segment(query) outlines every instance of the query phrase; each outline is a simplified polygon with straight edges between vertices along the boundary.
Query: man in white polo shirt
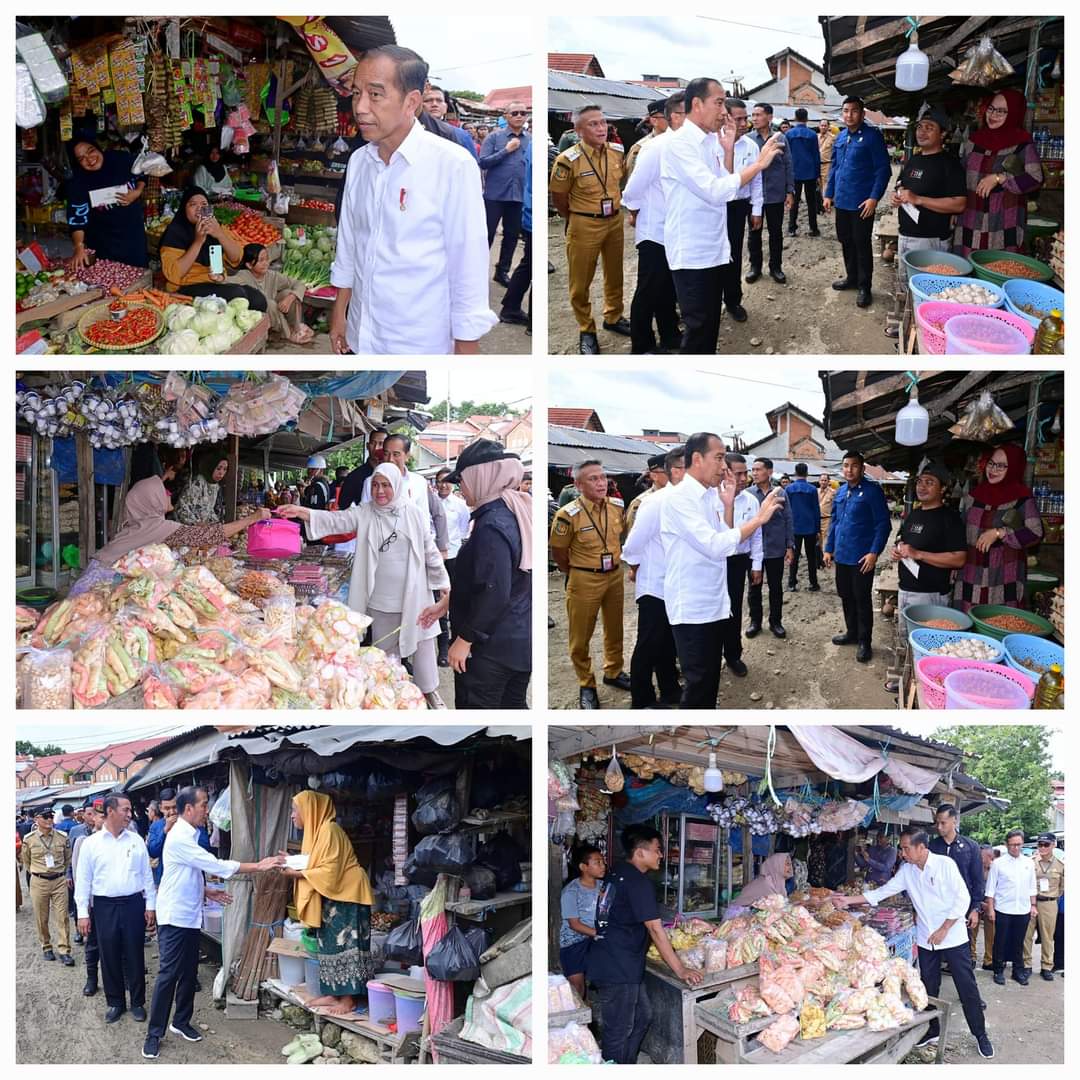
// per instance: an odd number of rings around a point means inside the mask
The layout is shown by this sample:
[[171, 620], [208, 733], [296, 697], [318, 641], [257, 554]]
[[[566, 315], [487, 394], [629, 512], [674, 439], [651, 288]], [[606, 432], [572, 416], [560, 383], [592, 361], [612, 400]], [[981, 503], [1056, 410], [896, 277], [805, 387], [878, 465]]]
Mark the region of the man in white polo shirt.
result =
[[1024, 987], [1029, 984], [1023, 960], [1023, 945], [1029, 922], [1037, 916], [1037, 884], [1033, 859], [1022, 854], [1024, 835], [1021, 830], [1012, 830], [1006, 836], [1006, 853], [992, 863], [985, 885], [987, 918], [996, 925], [993, 954], [994, 982], [999, 985], [1005, 985], [1004, 969], [1007, 962], [1012, 964], [1012, 979]]
[[[953, 859], [930, 852], [928, 833], [910, 825], [900, 835], [901, 867], [890, 880], [877, 889], [864, 891], [861, 896], [832, 895], [832, 902], [837, 908], [866, 903], [876, 906], [883, 899], [906, 892], [916, 911], [916, 935], [920, 973], [928, 994], [936, 998], [940, 989], [942, 961], [947, 962], [970, 1031], [976, 1039], [981, 1057], [993, 1058], [994, 1050], [986, 1031], [980, 998], [970, 956], [966, 919], [970, 902], [969, 891]], [[917, 1046], [925, 1045], [939, 1038], [938, 1022], [935, 1018]]]

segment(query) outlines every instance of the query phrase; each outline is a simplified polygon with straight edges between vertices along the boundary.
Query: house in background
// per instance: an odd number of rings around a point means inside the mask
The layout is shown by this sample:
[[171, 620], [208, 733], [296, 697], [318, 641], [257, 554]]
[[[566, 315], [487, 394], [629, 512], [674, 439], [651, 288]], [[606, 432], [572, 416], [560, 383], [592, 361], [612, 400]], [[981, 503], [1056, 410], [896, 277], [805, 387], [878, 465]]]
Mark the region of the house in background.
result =
[[137, 755], [158, 745], [165, 740], [159, 738], [128, 741], [97, 749], [31, 759], [22, 757], [16, 761], [16, 789], [75, 784], [122, 782], [127, 779]]
[[826, 437], [822, 422], [789, 401], [765, 414], [771, 429], [771, 434], [742, 447], [740, 451], [750, 458], [765, 457], [787, 461], [805, 460], [838, 465], [842, 457], [842, 449]]
[[568, 72], [573, 74], [594, 76], [600, 78], [605, 78], [603, 70], [597, 57], [592, 54], [566, 53], [556, 53], [548, 52], [548, 69]]
[[670, 76], [663, 76], [652, 74], [643, 74], [641, 80], [624, 80], [630, 85], [637, 85], [649, 87], [653, 89], [673, 92], [680, 89], [684, 89], [688, 84], [688, 80], [680, 77]]
[[746, 96], [756, 103], [766, 103], [783, 106], [824, 107], [837, 110], [842, 106], [843, 96], [825, 80], [824, 68], [791, 48], [786, 48], [765, 59], [772, 77], [765, 82], [746, 91]]
[[549, 425], [573, 428], [578, 428], [598, 432], [604, 432], [604, 428], [597, 413], [593, 409], [567, 408], [548, 408], [548, 421]]

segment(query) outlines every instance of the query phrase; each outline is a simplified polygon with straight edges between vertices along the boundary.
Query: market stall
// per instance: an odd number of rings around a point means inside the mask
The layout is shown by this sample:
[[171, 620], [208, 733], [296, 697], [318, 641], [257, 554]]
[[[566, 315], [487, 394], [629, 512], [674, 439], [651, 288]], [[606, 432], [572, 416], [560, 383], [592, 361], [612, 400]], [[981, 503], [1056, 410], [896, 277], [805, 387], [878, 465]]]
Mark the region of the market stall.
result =
[[400, 661], [363, 640], [371, 619], [345, 606], [352, 558], [347, 545], [305, 543], [298, 526], [285, 521], [265, 520], [235, 534], [225, 546], [203, 547], [157, 543], [133, 549], [104, 571], [104, 578], [76, 596], [65, 596], [74, 581], [119, 530], [129, 484], [159, 472], [157, 447], [180, 449], [218, 444], [228, 470], [222, 497], [225, 523], [260, 509], [254, 488], [240, 488], [241, 465], [270, 478], [274, 469], [303, 469], [311, 453], [357, 444], [386, 412], [425, 398], [422, 373], [370, 372], [245, 376], [227, 373], [144, 373], [25, 376], [18, 389], [17, 644], [25, 707], [195, 708], [248, 707], [423, 708], [425, 701]]
[[908, 475], [903, 501], [905, 515], [915, 507], [915, 480], [921, 463], [930, 460], [943, 464], [951, 475], [944, 504], [955, 509], [980, 480], [978, 462], [990, 449], [1008, 443], [1022, 446], [1026, 461], [1023, 482], [1030, 489], [1041, 524], [1041, 540], [1025, 549], [1023, 605], [978, 605], [965, 612], [953, 607], [897, 613], [898, 565], [882, 558], [876, 583], [882, 613], [894, 633], [894, 670], [900, 682], [899, 707], [952, 708], [943, 682], [955, 670], [984, 671], [994, 683], [1004, 677], [1023, 692], [1011, 707], [1064, 707], [1064, 695], [1056, 681], [1051, 695], [1039, 704], [1038, 686], [1054, 663], [1064, 672], [1064, 462], [1064, 377], [1060, 371], [1010, 373], [921, 371], [917, 372], [820, 372], [826, 403], [824, 423], [827, 436], [845, 448], [861, 452], [869, 463]]
[[[675, 976], [651, 945], [646, 957], [645, 984], [654, 1016], [642, 1049], [653, 1063], [900, 1062], [935, 1017], [947, 1021], [948, 1004], [927, 1001], [916, 971], [913, 909], [903, 893], [874, 909], [845, 910], [830, 902], [835, 893], [861, 893], [865, 881], [858, 856], [870, 828], [894, 836], [903, 824], [932, 822], [934, 804], [950, 800], [968, 814], [993, 804], [994, 795], [960, 768], [964, 754], [953, 747], [882, 727], [788, 727], [552, 728], [549, 735], [550, 922], [549, 968], [558, 971], [559, 895], [572, 846], [585, 841], [601, 847], [609, 865], [621, 855], [616, 837], [627, 824], [647, 823], [658, 829], [665, 858], [652, 878], [666, 933], [681, 962], [702, 972], [702, 983], [693, 987]], [[549, 1061], [599, 1061], [599, 1050], [587, 1025], [598, 1017], [552, 976], [548, 1007], [566, 1022], [550, 1026]], [[788, 853], [795, 869], [793, 890], [740, 905], [739, 896], [767, 857]], [[810, 852], [828, 849], [830, 884], [816, 880]], [[796, 994], [773, 994], [777, 978]]]

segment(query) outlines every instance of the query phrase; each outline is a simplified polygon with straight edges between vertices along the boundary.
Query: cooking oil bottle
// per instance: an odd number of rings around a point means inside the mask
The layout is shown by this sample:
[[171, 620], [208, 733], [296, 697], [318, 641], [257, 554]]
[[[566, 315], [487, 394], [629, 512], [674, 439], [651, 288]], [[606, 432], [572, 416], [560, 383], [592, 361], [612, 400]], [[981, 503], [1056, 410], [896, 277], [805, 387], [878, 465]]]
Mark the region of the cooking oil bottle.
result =
[[1064, 680], [1061, 667], [1055, 663], [1041, 676], [1036, 688], [1034, 700], [1034, 709], [1051, 709], [1057, 707], [1057, 702], [1064, 691]]
[[1065, 327], [1061, 311], [1055, 309], [1049, 312], [1041, 321], [1036, 333], [1032, 350], [1034, 354], [1054, 354], [1057, 343], [1065, 336]]

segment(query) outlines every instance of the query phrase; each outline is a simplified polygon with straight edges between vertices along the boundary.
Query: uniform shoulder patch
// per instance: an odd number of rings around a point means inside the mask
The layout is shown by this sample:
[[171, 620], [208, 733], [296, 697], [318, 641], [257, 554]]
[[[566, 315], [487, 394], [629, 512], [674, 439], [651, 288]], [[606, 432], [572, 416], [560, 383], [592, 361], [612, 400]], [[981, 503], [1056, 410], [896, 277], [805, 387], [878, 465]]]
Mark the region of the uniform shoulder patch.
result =
[[624, 508], [625, 504], [623, 499], [614, 497], [609, 497], [609, 502], [613, 505], [620, 508]]
[[566, 536], [570, 531], [570, 524], [564, 519], [560, 518], [556, 518], [554, 522], [553, 530], [556, 536]]
[[609, 143], [607, 145], [609, 149], [613, 150], [619, 153], [624, 153], [624, 148], [621, 144]]
[[570, 170], [569, 166], [561, 162], [556, 162], [554, 169], [553, 178], [558, 181], [562, 181], [568, 179], [570, 175]]
[[578, 514], [581, 510], [581, 506], [575, 502], [567, 504], [561, 511], [571, 518]]
[[564, 152], [563, 156], [568, 162], [572, 162], [578, 159], [582, 153], [580, 146], [574, 145]]

